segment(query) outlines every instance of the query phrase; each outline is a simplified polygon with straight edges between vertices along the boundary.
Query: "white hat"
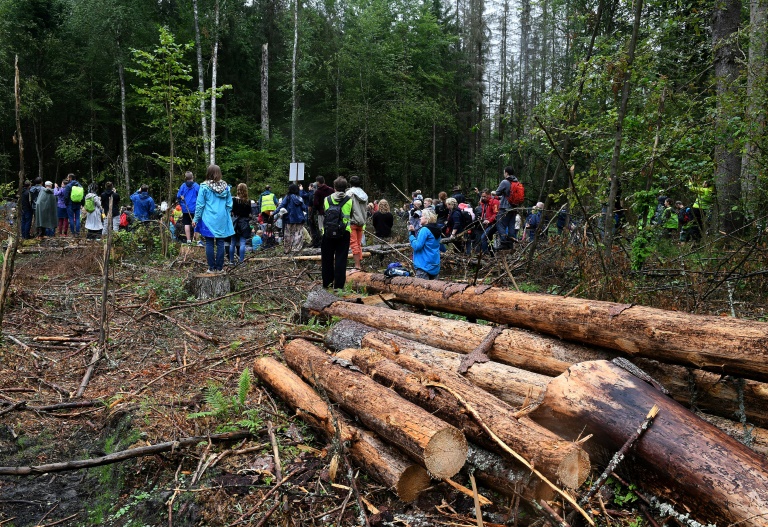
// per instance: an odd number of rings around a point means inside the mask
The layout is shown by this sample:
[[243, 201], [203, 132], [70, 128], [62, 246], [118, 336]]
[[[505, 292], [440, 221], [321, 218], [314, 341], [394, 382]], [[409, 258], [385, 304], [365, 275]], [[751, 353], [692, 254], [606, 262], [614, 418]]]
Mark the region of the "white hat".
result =
[[543, 210], [545, 206], [543, 202], [539, 202], [535, 205], [534, 209], [535, 208], [542, 210]]
[[45, 184], [46, 187], [52, 187], [53, 185], [54, 184], [50, 181], [46, 181]]

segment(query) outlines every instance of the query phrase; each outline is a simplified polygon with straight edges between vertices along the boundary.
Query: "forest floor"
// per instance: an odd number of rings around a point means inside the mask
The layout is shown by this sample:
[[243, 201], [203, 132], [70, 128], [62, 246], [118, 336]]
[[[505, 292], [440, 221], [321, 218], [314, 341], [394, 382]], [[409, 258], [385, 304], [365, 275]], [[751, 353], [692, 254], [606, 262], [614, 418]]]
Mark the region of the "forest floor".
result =
[[[359, 525], [360, 512], [352, 486], [358, 487], [370, 525], [477, 525], [472, 499], [438, 482], [411, 505], [400, 502], [391, 492], [357, 472], [352, 482], [343, 469], [332, 482], [329, 473], [331, 443], [311, 430], [256, 380], [244, 374], [256, 356], [271, 355], [280, 359], [283, 343], [298, 336], [321, 343], [327, 327], [301, 317], [301, 305], [307, 293], [319, 284], [319, 262], [272, 259], [266, 252], [226, 270], [239, 294], [211, 301], [199, 301], [184, 288], [189, 277], [205, 270], [204, 248], [189, 248], [182, 257], [158, 258], [151, 247], [124, 234], [117, 242], [110, 272], [107, 355], [100, 359], [77, 407], [63, 405], [78, 391], [99, 339], [102, 282], [101, 243], [56, 239], [29, 243], [17, 261], [12, 292], [3, 322], [4, 339], [0, 356], [0, 466], [28, 466], [87, 459], [190, 437], [246, 431], [230, 441], [207, 441], [103, 466], [37, 475], [0, 477], [0, 526], [107, 525], [113, 526], [272, 525]], [[691, 265], [691, 254], [676, 247], [677, 257], [650, 259], [653, 269], [633, 274], [620, 248], [607, 278], [593, 249], [550, 240], [541, 244], [533, 261], [520, 249], [478, 262], [455, 253], [446, 256], [441, 277], [531, 290], [646, 304], [657, 307], [726, 315], [735, 310], [744, 318], [763, 319], [768, 315], [766, 275], [751, 258], [767, 260], [764, 245], [742, 262], [746, 247], [738, 247], [705, 265]], [[485, 525], [528, 525], [537, 520], [519, 501], [483, 491], [495, 504], [484, 508]], [[615, 483], [605, 497], [614, 525], [638, 526], [647, 524], [625, 488]], [[367, 259], [368, 270], [383, 270], [388, 261]], [[718, 281], [725, 276], [749, 276], [730, 287], [732, 279]], [[469, 479], [461, 473], [456, 480], [469, 487]], [[612, 505], [614, 491], [620, 498]]]

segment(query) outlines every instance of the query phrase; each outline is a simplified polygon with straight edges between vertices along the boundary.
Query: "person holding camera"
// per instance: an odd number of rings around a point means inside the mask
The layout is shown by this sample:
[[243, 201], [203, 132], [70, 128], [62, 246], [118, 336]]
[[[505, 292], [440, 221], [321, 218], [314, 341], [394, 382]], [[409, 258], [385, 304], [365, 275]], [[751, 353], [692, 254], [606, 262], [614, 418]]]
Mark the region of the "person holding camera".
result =
[[413, 201], [411, 210], [409, 212], [408, 217], [409, 225], [414, 227], [414, 230], [419, 230], [420, 226], [421, 226], [420, 219], [422, 215], [423, 209], [422, 210], [423, 205], [422, 201], [417, 199]]

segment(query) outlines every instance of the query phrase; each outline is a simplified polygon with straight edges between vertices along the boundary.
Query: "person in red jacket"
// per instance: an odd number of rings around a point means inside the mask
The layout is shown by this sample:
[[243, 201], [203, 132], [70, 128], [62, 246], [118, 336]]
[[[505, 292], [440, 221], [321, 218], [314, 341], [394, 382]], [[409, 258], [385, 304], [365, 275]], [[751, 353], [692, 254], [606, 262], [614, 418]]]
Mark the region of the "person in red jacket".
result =
[[500, 204], [499, 200], [491, 195], [488, 188], [482, 190], [480, 201], [481, 211], [481, 225], [482, 229], [481, 240], [481, 248], [484, 253], [489, 253], [489, 248], [488, 240], [496, 233], [497, 229], [496, 222]]

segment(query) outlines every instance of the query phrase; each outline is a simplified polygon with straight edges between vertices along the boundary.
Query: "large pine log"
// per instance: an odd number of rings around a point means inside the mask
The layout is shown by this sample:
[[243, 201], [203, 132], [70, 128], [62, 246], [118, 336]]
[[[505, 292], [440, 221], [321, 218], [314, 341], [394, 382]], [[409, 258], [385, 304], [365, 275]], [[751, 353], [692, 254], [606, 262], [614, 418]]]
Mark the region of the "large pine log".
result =
[[765, 458], [693, 414], [649, 385], [608, 361], [593, 361], [577, 364], [549, 384], [541, 403], [529, 416], [564, 437], [574, 438], [583, 433], [595, 434], [592, 441], [612, 451], [619, 450], [655, 404], [660, 408], [657, 417], [621, 466], [635, 471], [633, 481], [654, 495], [664, 497], [680, 506], [689, 506], [691, 516], [704, 524], [729, 525], [738, 523], [742, 527], [768, 525], [768, 471]]
[[589, 457], [579, 445], [563, 440], [525, 417], [518, 419], [513, 408], [453, 372], [428, 366], [410, 357], [391, 353], [386, 356], [370, 350], [342, 350], [339, 355], [351, 361], [378, 382], [391, 387], [406, 399], [426, 409], [460, 429], [471, 439], [489, 450], [497, 450], [498, 446], [483, 429], [463, 408], [453, 395], [426, 385], [429, 381], [441, 383], [460, 394], [477, 412], [485, 424], [508, 445], [532, 464], [551, 480], [558, 480], [568, 488], [577, 488], [586, 480], [590, 470]]
[[393, 489], [403, 501], [413, 501], [419, 493], [430, 485], [430, 479], [425, 469], [409, 460], [397, 451], [385, 444], [373, 434], [355, 425], [347, 418], [338, 414], [332, 417], [327, 405], [317, 393], [290, 369], [270, 357], [256, 358], [254, 365], [254, 373], [265, 383], [284, 401], [290, 406], [296, 409], [297, 414], [314, 428], [321, 431], [331, 438], [335, 437], [337, 432], [334, 420], [335, 416], [341, 441], [349, 444], [349, 452], [352, 459], [370, 475], [382, 483]]
[[[328, 335], [339, 343], [328, 346], [338, 349], [360, 346], [364, 335], [375, 328], [440, 349], [462, 353], [469, 353], [478, 346], [491, 330], [490, 327], [439, 317], [400, 312], [385, 308], [340, 302], [338, 298], [324, 291], [311, 292], [307, 306], [314, 305], [314, 311], [345, 318]], [[679, 403], [727, 418], [739, 418], [742, 410], [748, 422], [768, 428], [768, 384], [755, 381], [727, 378], [705, 371], [660, 363], [647, 359], [637, 358], [631, 360], [662, 384]], [[588, 360], [608, 359], [614, 357], [613, 353], [589, 349], [581, 345], [560, 342], [556, 339], [521, 330], [507, 329], [499, 335], [489, 353], [491, 359], [525, 370], [550, 376], [556, 376], [564, 372], [570, 365]], [[355, 330], [354, 321], [365, 325]], [[512, 390], [510, 397], [515, 398], [519, 392]], [[476, 363], [468, 373], [480, 366]], [[509, 404], [519, 404], [513, 399]]]
[[[393, 353], [406, 355], [432, 367], [457, 372], [461, 362], [462, 355], [417, 342], [394, 334], [378, 330], [359, 323], [347, 320], [342, 320], [326, 333], [325, 342], [328, 347], [338, 351], [346, 348], [357, 347], [368, 348], [388, 356]], [[464, 376], [475, 385], [492, 394], [508, 404], [518, 408], [538, 401], [552, 377], [534, 373], [494, 361], [483, 363], [474, 363]]]
[[[310, 312], [340, 317], [394, 333], [433, 346], [461, 353], [468, 353], [476, 348], [491, 331], [492, 327], [438, 317], [407, 313], [385, 308], [345, 302], [324, 290], [316, 289], [309, 294], [305, 306]], [[616, 354], [590, 349], [578, 344], [567, 343], [526, 330], [510, 328], [503, 330], [496, 339], [488, 354], [491, 359], [523, 369], [552, 376], [559, 375], [575, 362], [614, 358]]]
[[467, 442], [462, 432], [414, 404], [403, 399], [393, 391], [378, 384], [374, 380], [331, 357], [307, 341], [296, 339], [287, 344], [284, 350], [286, 360], [290, 366], [311, 384], [323, 390], [346, 411], [358, 417], [362, 423], [386, 440], [396, 445], [413, 458], [423, 464], [436, 479], [450, 478], [458, 472], [465, 463], [467, 454]]
[[525, 328], [570, 340], [617, 350], [634, 357], [642, 357], [699, 368], [718, 373], [726, 373], [761, 381], [768, 381], [768, 323], [725, 317], [696, 315], [641, 306], [540, 294], [524, 293], [486, 286], [473, 286], [435, 280], [431, 281], [408, 277], [389, 277], [361, 272], [350, 272], [347, 281], [352, 285], [368, 287], [369, 291], [395, 293], [400, 300], [425, 308], [430, 308]]

